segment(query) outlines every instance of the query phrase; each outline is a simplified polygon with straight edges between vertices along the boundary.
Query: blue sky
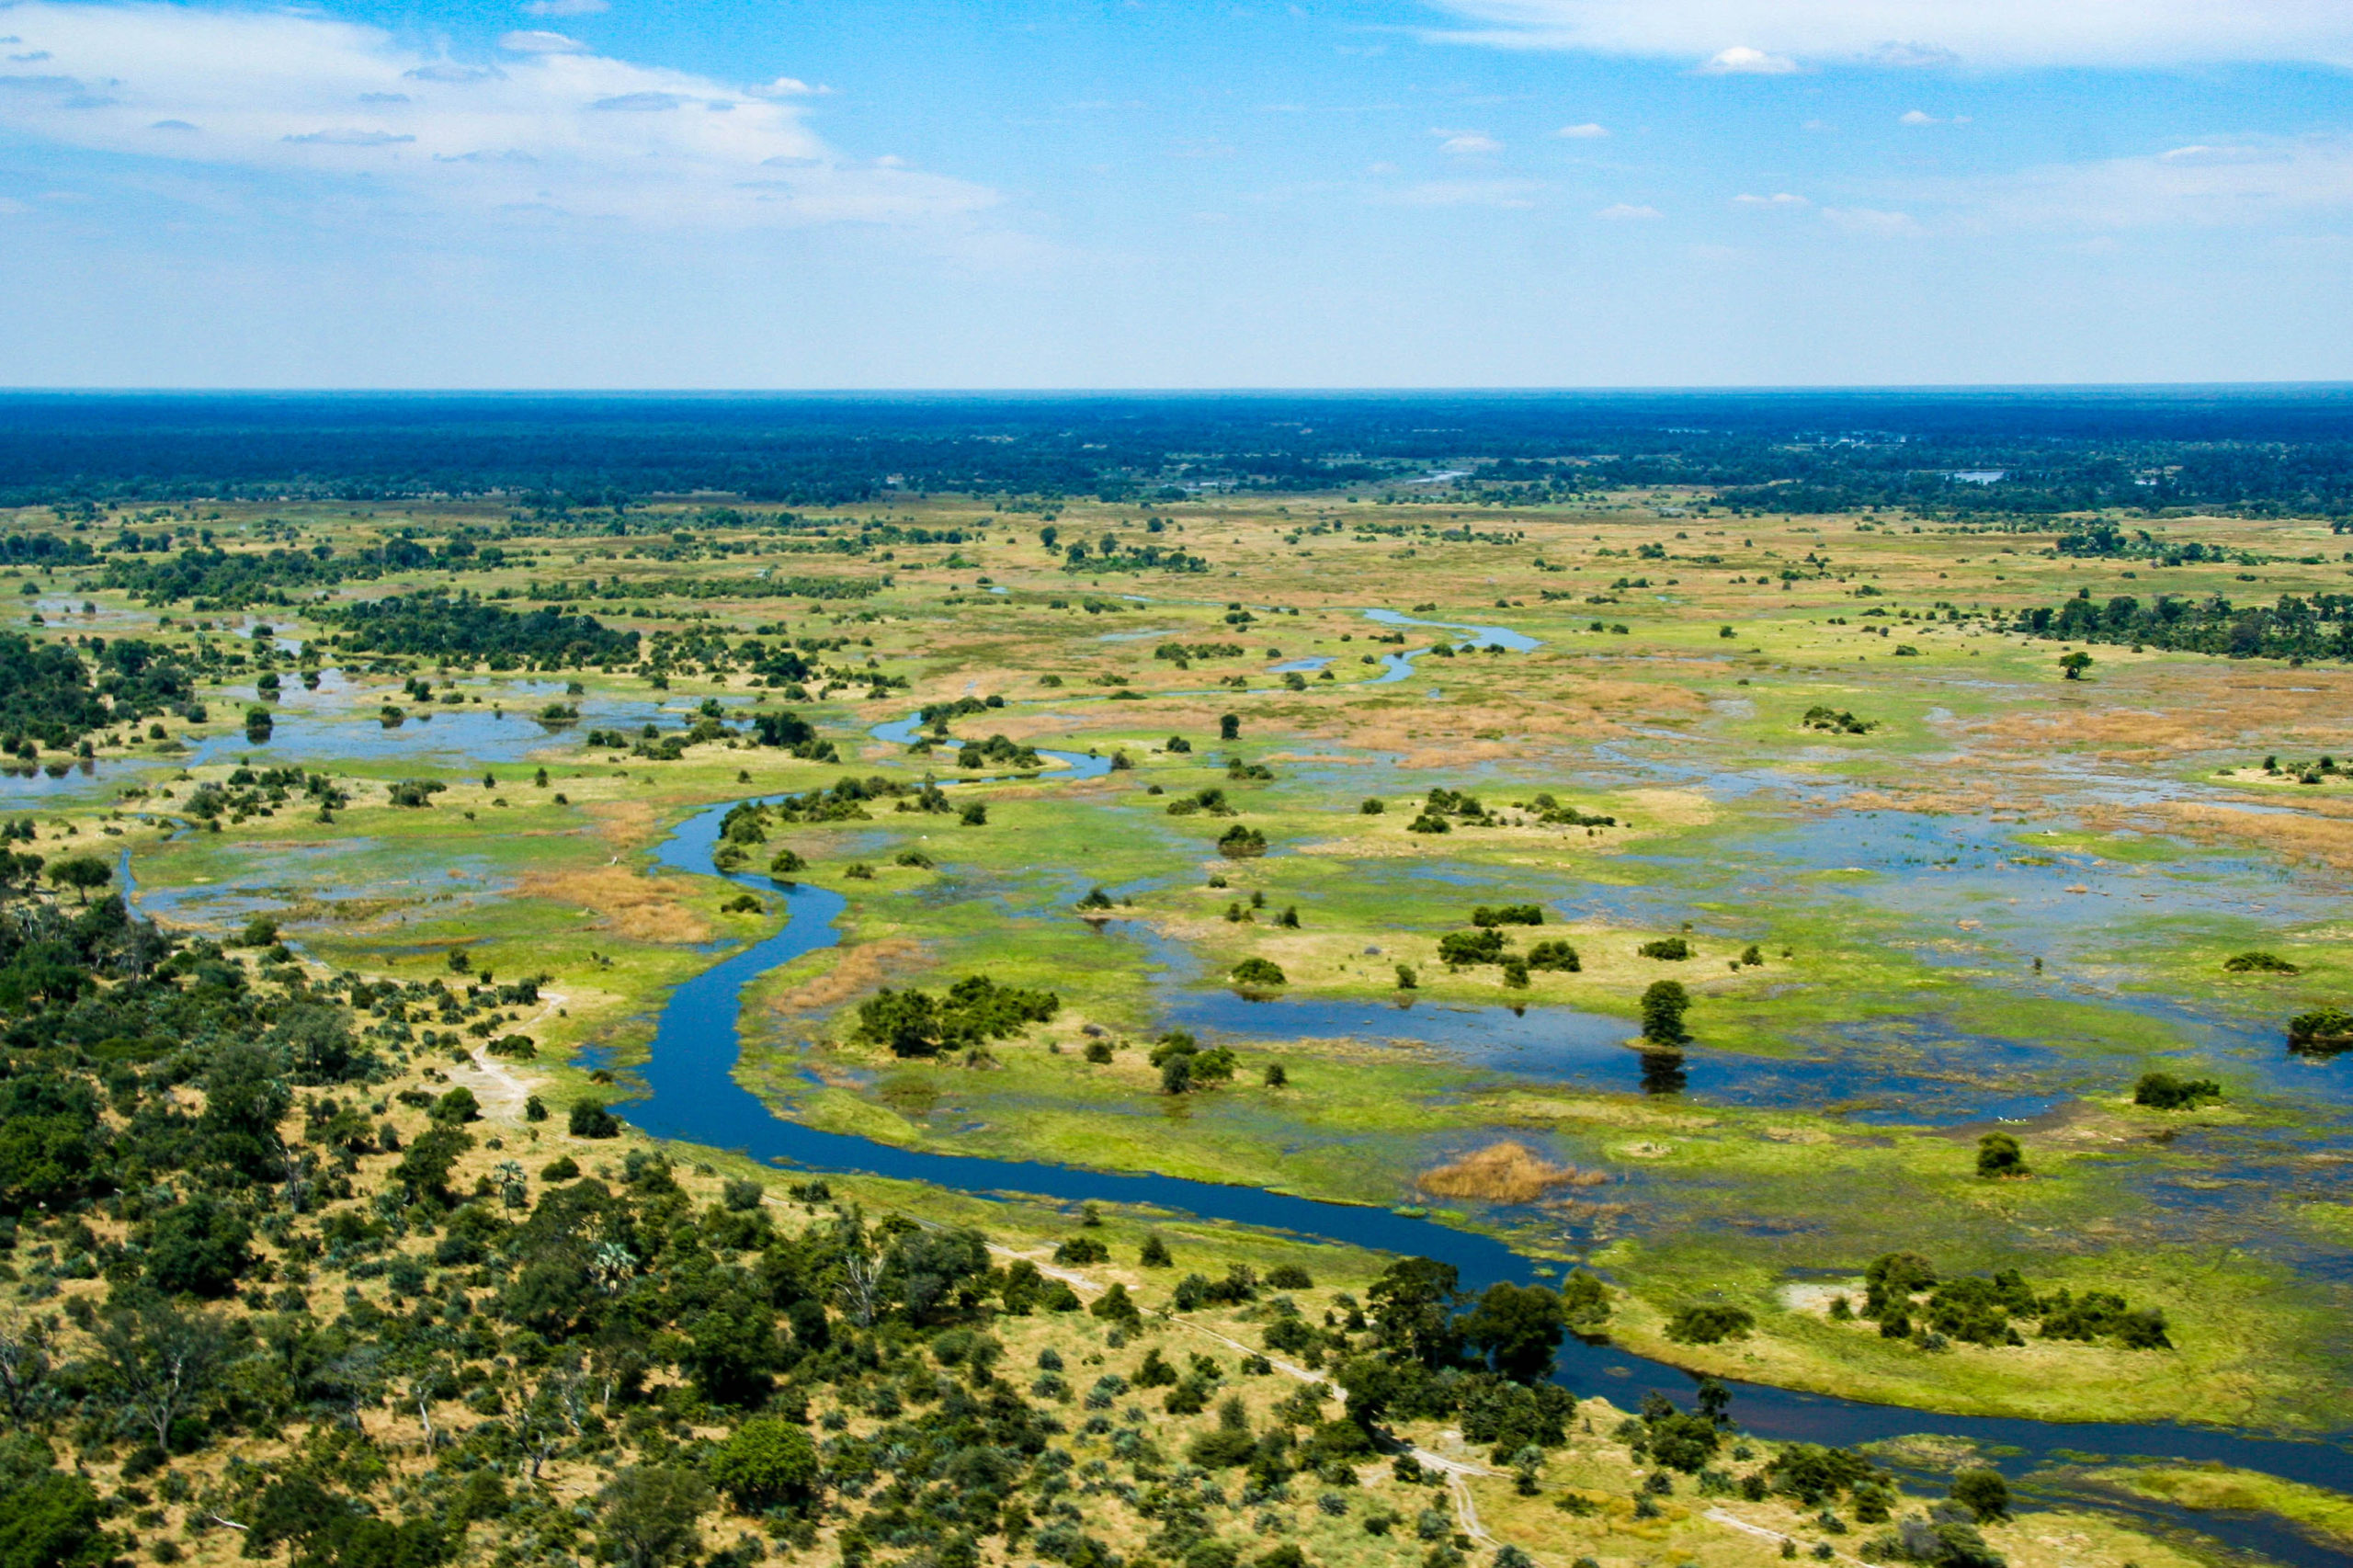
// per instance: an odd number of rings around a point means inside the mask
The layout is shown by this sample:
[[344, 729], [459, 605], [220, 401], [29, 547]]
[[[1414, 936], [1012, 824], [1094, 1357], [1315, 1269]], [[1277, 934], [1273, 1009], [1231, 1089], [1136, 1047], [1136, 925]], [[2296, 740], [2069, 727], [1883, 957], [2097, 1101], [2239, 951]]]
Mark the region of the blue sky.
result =
[[0, 386], [726, 387], [730, 388], [1745, 385], [2353, 379], [2353, 4], [2333, 0], [1412, 0], [1340, 5], [581, 0], [262, 6], [24, 3], [0, 6]]

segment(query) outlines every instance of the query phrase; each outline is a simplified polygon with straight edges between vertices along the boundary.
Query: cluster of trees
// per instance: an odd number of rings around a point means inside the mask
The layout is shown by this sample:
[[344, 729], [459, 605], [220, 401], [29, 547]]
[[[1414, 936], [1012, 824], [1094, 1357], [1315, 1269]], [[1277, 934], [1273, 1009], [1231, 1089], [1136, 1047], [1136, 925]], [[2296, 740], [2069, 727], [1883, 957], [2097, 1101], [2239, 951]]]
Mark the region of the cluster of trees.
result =
[[1450, 831], [1453, 824], [1449, 818], [1458, 820], [1469, 826], [1495, 825], [1495, 822], [1483, 803], [1473, 794], [1434, 786], [1427, 793], [1415, 818], [1408, 824], [1408, 832], [1441, 834]]
[[2120, 1293], [2090, 1290], [2078, 1296], [2066, 1288], [2039, 1297], [2015, 1268], [1985, 1276], [1939, 1277], [1930, 1260], [1917, 1253], [1899, 1252], [1874, 1258], [1865, 1273], [1866, 1295], [1859, 1310], [1843, 1294], [1834, 1298], [1829, 1312], [1833, 1321], [1876, 1321], [1881, 1336], [1935, 1350], [1956, 1339], [1986, 1346], [2023, 1346], [2017, 1322], [2038, 1321], [2040, 1338], [2088, 1341], [2106, 1339], [2130, 1350], [2171, 1348], [2166, 1322], [2160, 1309], [2132, 1309]]
[[416, 571], [498, 571], [507, 563], [505, 551], [497, 545], [479, 545], [472, 531], [460, 528], [438, 547], [413, 537], [398, 536], [343, 555], [324, 542], [304, 550], [230, 552], [210, 545], [156, 558], [142, 554], [110, 556], [100, 578], [102, 585], [125, 591], [152, 604], [169, 605], [188, 600], [198, 612], [295, 603], [347, 582], [377, 580], [390, 574]]
[[[1151, 1050], [1149, 1062], [1160, 1073], [1163, 1094], [1180, 1095], [1232, 1081], [1238, 1064], [1234, 1052], [1227, 1047], [1203, 1048], [1190, 1031], [1172, 1030], [1163, 1034]], [[1279, 970], [1273, 983], [1280, 983]]]
[[1835, 710], [1825, 705], [1818, 704], [1809, 708], [1802, 717], [1801, 727], [1811, 731], [1859, 735], [1868, 734], [1881, 726], [1881, 722], [1860, 720], [1849, 710]]
[[1191, 661], [1242, 657], [1248, 652], [1243, 645], [1230, 642], [1168, 642], [1157, 645], [1153, 652], [1155, 659], [1174, 662], [1178, 668], [1187, 668]]
[[0, 632], [0, 751], [28, 756], [28, 748], [71, 749], [91, 734], [109, 727], [136, 723], [168, 711], [185, 712], [194, 697], [194, 679], [168, 646], [136, 639], [87, 638], [79, 645], [34, 641], [18, 632]]
[[897, 991], [885, 987], [858, 1006], [856, 1038], [886, 1047], [900, 1057], [927, 1057], [956, 1050], [981, 1051], [989, 1040], [1015, 1036], [1032, 1024], [1051, 1020], [1060, 1009], [1060, 998], [1054, 992], [1002, 985], [984, 975], [972, 975], [955, 983], [939, 997], [917, 989]]
[[2353, 1013], [2335, 1006], [2323, 1006], [2297, 1015], [2290, 1019], [2286, 1030], [2289, 1048], [2302, 1056], [2331, 1056], [2353, 1048]]
[[468, 595], [453, 597], [419, 593], [322, 609], [317, 613], [345, 628], [331, 642], [352, 652], [434, 658], [443, 663], [486, 664], [490, 669], [601, 667], [635, 662], [639, 633], [615, 631], [590, 617], [564, 613], [551, 608], [520, 613]]
[[1151, 502], [1180, 499], [1201, 487], [1299, 493], [1423, 476], [1438, 463], [1470, 472], [1452, 487], [1419, 486], [1415, 498], [1459, 503], [1466, 494], [1531, 505], [1620, 486], [1713, 486], [1736, 510], [1839, 512], [1896, 506], [1997, 521], [2118, 507], [2219, 506], [2260, 515], [2353, 513], [2347, 423], [2340, 408], [2256, 393], [2137, 402], [2049, 395], [2026, 402], [1976, 393], [1659, 394], [1563, 394], [1508, 402], [1455, 396], [1048, 399], [1012, 407], [1000, 401], [751, 400], [738, 403], [441, 399], [399, 403], [356, 420], [346, 405], [307, 399], [30, 401], [0, 431], [0, 504], [83, 503], [92, 498], [292, 494], [345, 498], [503, 493], [559, 519], [582, 507], [612, 507], [580, 526], [608, 532], [629, 528], [620, 509], [637, 496], [721, 491], [787, 506], [839, 506], [904, 491]]
[[2131, 595], [2116, 595], [2101, 605], [2085, 588], [2059, 606], [2019, 609], [2011, 629], [2026, 635], [2071, 642], [2143, 646], [2225, 656], [2345, 660], [2353, 657], [2353, 595], [2283, 595], [2271, 606], [2236, 606], [2219, 594], [2200, 600], [2162, 594], [2148, 604]]

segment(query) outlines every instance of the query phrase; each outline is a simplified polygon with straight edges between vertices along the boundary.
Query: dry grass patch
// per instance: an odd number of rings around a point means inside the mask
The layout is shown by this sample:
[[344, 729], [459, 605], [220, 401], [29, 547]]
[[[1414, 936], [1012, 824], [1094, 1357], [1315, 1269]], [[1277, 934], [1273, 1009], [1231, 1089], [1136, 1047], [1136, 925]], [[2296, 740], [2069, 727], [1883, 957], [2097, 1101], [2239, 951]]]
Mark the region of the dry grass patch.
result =
[[538, 873], [527, 876], [517, 885], [517, 895], [568, 904], [595, 913], [603, 926], [632, 940], [665, 944], [699, 943], [711, 939], [711, 928], [698, 914], [665, 893], [658, 885], [617, 865], [590, 869]]
[[776, 998], [770, 1007], [775, 1014], [785, 1015], [828, 1010], [894, 979], [904, 979], [923, 949], [920, 943], [911, 938], [895, 937], [841, 949], [841, 957], [828, 971]]
[[1552, 1163], [1522, 1143], [1506, 1140], [1423, 1172], [1416, 1183], [1426, 1192], [1438, 1196], [1518, 1204], [1534, 1202], [1557, 1187], [1598, 1186], [1609, 1180], [1605, 1174]]

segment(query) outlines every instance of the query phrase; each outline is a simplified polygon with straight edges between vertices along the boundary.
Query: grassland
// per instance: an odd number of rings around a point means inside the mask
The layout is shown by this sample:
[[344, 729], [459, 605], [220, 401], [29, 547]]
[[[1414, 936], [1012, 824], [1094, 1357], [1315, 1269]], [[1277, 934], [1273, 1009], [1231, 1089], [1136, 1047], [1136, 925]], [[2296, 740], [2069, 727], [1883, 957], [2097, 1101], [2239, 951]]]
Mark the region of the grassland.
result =
[[[380, 976], [444, 972], [452, 949], [503, 977], [545, 973], [534, 1061], [447, 1065], [561, 1102], [630, 1071], [670, 989], [781, 916], [724, 910], [735, 886], [654, 869], [653, 846], [696, 809], [864, 776], [958, 778], [954, 745], [918, 756], [868, 731], [926, 703], [1001, 697], [953, 733], [1128, 759], [1105, 777], [965, 783], [988, 822], [896, 812], [771, 834], [848, 901], [840, 942], [748, 992], [742, 1078], [788, 1118], [899, 1145], [1190, 1176], [1378, 1205], [1413, 1204], [1610, 1277], [1627, 1344], [1699, 1369], [1940, 1410], [2316, 1428], [2345, 1425], [2344, 1277], [2313, 1261], [2342, 1250], [2343, 1069], [2285, 1057], [2282, 1020], [2347, 998], [2353, 779], [2265, 773], [2262, 759], [2346, 752], [2353, 672], [2097, 647], [2088, 680], [2063, 679], [2057, 643], [2000, 631], [1985, 613], [2131, 592], [2265, 599], [2346, 586], [2325, 525], [2181, 517], [2159, 531], [2225, 547], [2233, 560], [2177, 567], [2055, 556], [2047, 538], [1883, 517], [1732, 517], [1699, 495], [1659, 492], [1572, 510], [1211, 497], [1147, 508], [1208, 574], [1070, 574], [1039, 542], [1040, 515], [913, 496], [807, 522], [963, 530], [964, 542], [818, 554], [798, 535], [657, 507], [609, 539], [479, 506], [220, 507], [222, 538], [357, 546], [396, 528], [497, 529], [512, 563], [461, 585], [587, 612], [630, 631], [843, 638], [799, 702], [711, 664], [576, 672], [578, 723], [529, 729], [549, 678], [449, 671], [460, 702], [387, 732], [374, 717], [429, 660], [359, 669], [284, 705], [278, 737], [248, 747], [220, 722], [254, 694], [234, 672], [217, 677], [212, 721], [98, 748], [95, 777], [19, 781], [46, 852], [127, 849], [143, 895], [164, 918], [226, 933], [262, 910], [316, 961]], [[1925, 1353], [1791, 1306], [1791, 1284], [1855, 1277], [1874, 1255], [1902, 1248], [2163, 1308], [2174, 1351], [2057, 1344]], [[883, 984], [937, 986], [972, 972], [1057, 993], [1061, 1014], [976, 1059], [901, 1060], [854, 1035], [855, 1006]], [[42, 632], [229, 644], [255, 622], [316, 642], [334, 629], [300, 605], [213, 613], [134, 602], [64, 574], [37, 579]], [[731, 733], [656, 761], [582, 736], [652, 714], [671, 732], [709, 699], [733, 715], [790, 706], [840, 749], [838, 765], [796, 760]], [[294, 805], [207, 834], [174, 825], [189, 792], [249, 756], [329, 771], [352, 795], [328, 823]], [[1446, 966], [1438, 945], [1481, 904], [1523, 902], [1580, 955], [1575, 973]], [[1645, 1093], [1637, 998], [1661, 977], [1692, 992], [1684, 1091]], [[1420, 1178], [1506, 1141], [1588, 1181], [1489, 1200]], [[1165, 1096], [1150, 1047], [1176, 1024], [1236, 1050], [1231, 1085]], [[665, 590], [767, 571], [854, 580], [856, 598], [698, 597]], [[1693, 1300], [1737, 1301], [1758, 1318], [1751, 1339], [1715, 1348], [1671, 1343], [1660, 1325]], [[2131, 1106], [2132, 1081], [2155, 1066], [2219, 1079], [2222, 1104], [2166, 1114]], [[1367, 609], [1524, 633], [1530, 652], [1454, 651], [1441, 630], [1370, 621]], [[1065, 501], [1051, 518], [1066, 537], [1142, 536], [1140, 509]], [[1999, 1127], [2026, 1142], [2032, 1179], [1989, 1184], [1973, 1174], [1977, 1136]], [[1475, 793], [1491, 820], [1412, 831], [1433, 787]], [[1239, 1004], [1221, 982], [1250, 958], [1280, 967], [1279, 998]], [[2222, 959], [2256, 948], [2292, 960], [2295, 974], [2227, 974]], [[1215, 843], [1236, 822], [1266, 835], [1264, 858], [1228, 859]], [[449, 786], [423, 810], [391, 804], [392, 783], [428, 777]], [[1613, 824], [1545, 824], [1538, 794]], [[1867, 733], [1805, 727], [1817, 708], [1857, 716]], [[1234, 817], [1166, 808], [1219, 789]], [[1637, 949], [1677, 936], [1696, 956], [1662, 963]], [[455, 582], [426, 572], [343, 596]], [[1239, 645], [1179, 662], [1156, 647]], [[515, 733], [477, 736], [490, 709]]]

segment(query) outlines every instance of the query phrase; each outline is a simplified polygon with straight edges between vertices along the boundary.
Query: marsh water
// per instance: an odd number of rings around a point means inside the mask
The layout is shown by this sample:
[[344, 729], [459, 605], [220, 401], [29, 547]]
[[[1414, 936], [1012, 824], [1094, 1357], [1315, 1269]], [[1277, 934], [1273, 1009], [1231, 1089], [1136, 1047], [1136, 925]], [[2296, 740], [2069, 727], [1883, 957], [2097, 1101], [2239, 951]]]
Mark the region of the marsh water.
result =
[[[847, 905], [839, 893], [806, 883], [784, 889], [790, 917], [782, 931], [723, 960], [674, 992], [661, 1013], [642, 1076], [645, 1094], [614, 1108], [650, 1136], [742, 1151], [765, 1162], [932, 1183], [963, 1191], [1032, 1195], [1071, 1203], [1090, 1199], [1144, 1205], [1396, 1254], [1428, 1256], [1455, 1265], [1468, 1289], [1533, 1276], [1536, 1266], [1492, 1237], [1408, 1214], [1181, 1178], [909, 1150], [784, 1120], [735, 1079], [743, 989], [759, 977], [839, 940], [833, 925]], [[2086, 1452], [2231, 1463], [2321, 1485], [2341, 1484], [2353, 1456], [2342, 1439], [2297, 1441], [2160, 1423], [2051, 1424], [2020, 1419], [1944, 1415], [1736, 1383], [1733, 1413], [1745, 1427], [1766, 1436], [1852, 1446], [1921, 1432], [1970, 1440], [2013, 1474], [2049, 1463], [2081, 1462]], [[1559, 1380], [1579, 1394], [1631, 1401], [1645, 1388], [1679, 1389], [1688, 1374], [1603, 1342], [1571, 1340], [1560, 1358]], [[2196, 1528], [2253, 1551], [2313, 1568], [2353, 1560], [2268, 1520], [2197, 1515]], [[711, 875], [710, 857], [727, 805], [691, 817], [656, 852], [661, 866], [688, 874]], [[735, 876], [743, 886], [773, 892], [764, 879]]]

